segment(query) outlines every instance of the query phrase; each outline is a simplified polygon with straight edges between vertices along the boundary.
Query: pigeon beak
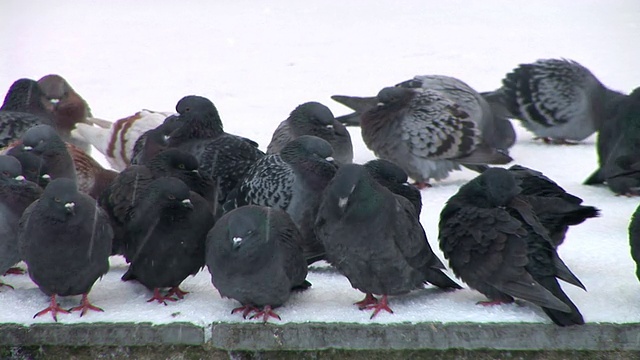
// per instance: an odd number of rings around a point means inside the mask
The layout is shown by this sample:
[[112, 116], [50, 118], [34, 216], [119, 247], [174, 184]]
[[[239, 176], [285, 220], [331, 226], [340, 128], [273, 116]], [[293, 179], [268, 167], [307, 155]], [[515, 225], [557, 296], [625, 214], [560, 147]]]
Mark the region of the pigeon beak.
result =
[[70, 203], [65, 203], [64, 206], [67, 212], [71, 214], [75, 214], [74, 207], [75, 209], [75, 203], [73, 202], [68, 202]]
[[338, 206], [342, 209], [344, 209], [346, 206], [348, 202], [348, 197], [343, 197], [345, 198], [339, 198], [338, 201]]
[[233, 249], [235, 249], [239, 248], [242, 243], [243, 239], [242, 237], [234, 237], [232, 238], [233, 244]]
[[181, 202], [182, 203], [184, 207], [191, 209], [193, 209], [194, 208], [192, 202], [191, 203], [190, 199], [186, 199]]
[[163, 138], [166, 143], [170, 138], [170, 135], [163, 135]]
[[329, 156], [330, 157], [326, 157], [325, 160], [329, 162], [334, 162], [335, 159], [333, 157]]
[[51, 180], [51, 176], [48, 174], [44, 174], [40, 177], [43, 179], [47, 180]]
[[191, 171], [195, 173], [198, 174], [199, 174], [199, 170], [198, 169], [195, 169]]
[[379, 102], [375, 105], [378, 107], [381, 107], [385, 105], [383, 102]]
[[25, 151], [29, 151], [33, 150], [33, 147], [29, 146], [23, 146], [23, 148]]
[[60, 99], [54, 98], [50, 99], [49, 98], [50, 103], [54, 104], [55, 105], [59, 103], [60, 101]]
[[25, 180], [25, 177], [23, 175], [19, 175], [15, 177], [15, 180], [21, 181]]
[[332, 129], [335, 127], [331, 124], [327, 125], [326, 124], [326, 128], [328, 129]]

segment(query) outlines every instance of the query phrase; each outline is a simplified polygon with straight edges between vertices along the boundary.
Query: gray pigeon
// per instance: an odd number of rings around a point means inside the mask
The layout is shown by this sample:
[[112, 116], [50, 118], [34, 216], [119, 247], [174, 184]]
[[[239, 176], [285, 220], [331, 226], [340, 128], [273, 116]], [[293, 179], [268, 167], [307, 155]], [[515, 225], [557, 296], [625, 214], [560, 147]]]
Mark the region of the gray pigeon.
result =
[[[155, 293], [147, 302], [157, 301], [166, 305], [166, 301], [176, 301], [174, 295], [181, 300], [187, 293], [178, 287], [187, 276], [197, 274], [205, 265], [205, 241], [208, 231], [213, 227], [215, 220], [207, 202], [198, 194], [189, 190], [188, 186], [179, 179], [171, 177], [159, 177], [143, 190], [138, 201], [128, 209], [125, 227], [126, 239], [124, 246], [124, 255], [130, 265], [122, 280], [136, 280]], [[169, 288], [169, 292], [163, 295], [159, 292], [163, 288]]]
[[370, 175], [379, 183], [395, 194], [405, 197], [408, 200], [414, 205], [417, 217], [421, 214], [422, 206], [422, 201], [421, 192], [414, 186], [408, 183], [408, 179], [407, 175], [400, 167], [389, 161], [382, 159], [374, 159], [364, 164]]
[[381, 90], [377, 96], [378, 106], [363, 113], [361, 121], [362, 136], [366, 145], [379, 157], [393, 162], [402, 168], [415, 181], [418, 188], [427, 188], [429, 179], [441, 180], [447, 177], [450, 171], [459, 169], [459, 164], [478, 166], [489, 164], [505, 164], [513, 160], [501, 150], [489, 147], [482, 143], [480, 128], [458, 104], [450, 100], [440, 92], [427, 89], [417, 89], [398, 87], [389, 87]]
[[605, 183], [616, 194], [631, 196], [640, 196], [640, 88], [637, 88], [620, 103], [617, 108], [616, 117], [611, 121], [607, 122], [599, 132], [597, 142], [597, 149], [599, 161], [599, 167], [584, 183], [590, 185]]
[[[20, 268], [11, 268], [21, 260], [18, 251], [18, 222], [23, 212], [31, 203], [39, 198], [42, 193], [41, 188], [37, 185], [24, 179], [19, 161], [11, 156], [4, 155], [0, 155], [0, 275], [8, 273], [23, 273]], [[0, 281], [0, 286], [10, 286]]]
[[288, 213], [302, 233], [304, 255], [309, 264], [322, 259], [324, 254], [324, 248], [316, 236], [314, 230], [315, 220], [324, 189], [336, 172], [335, 166], [325, 159], [332, 155], [332, 148], [328, 142], [315, 136], [304, 135], [293, 140], [285, 145], [279, 154], [268, 155], [258, 160], [249, 170], [246, 176], [235, 190], [231, 192], [225, 205], [225, 210], [229, 210], [239, 206], [250, 204], [280, 208]]
[[[109, 271], [109, 258], [113, 233], [106, 215], [91, 197], [78, 191], [76, 183], [72, 179], [60, 178], [52, 181], [47, 187], [41, 197], [25, 210], [20, 220], [19, 235], [19, 251], [28, 268], [29, 276], [45, 294], [51, 297], [50, 306], [37, 313], [34, 317], [51, 312], [56, 322], [58, 312], [65, 313], [81, 311], [80, 317], [89, 310], [103, 311], [89, 302], [87, 295], [97, 279]], [[80, 306], [67, 310], [62, 309], [56, 301], [56, 296], [67, 296], [83, 294]]]
[[219, 199], [222, 203], [228, 194], [244, 176], [251, 165], [265, 154], [258, 149], [258, 144], [251, 140], [224, 132], [223, 125], [216, 108], [210, 100], [199, 96], [186, 96], [177, 103], [176, 110], [183, 125], [170, 134], [168, 141], [168, 147], [175, 147], [191, 154], [197, 159], [200, 165], [199, 171], [203, 176], [211, 179], [219, 185], [221, 195]]
[[29, 181], [35, 183], [43, 189], [48, 185], [51, 180], [48, 169], [43, 159], [31, 152], [25, 151], [20, 151], [19, 147], [14, 150], [10, 150], [6, 153], [15, 158], [20, 162], [22, 170], [22, 175]]
[[[492, 106], [483, 96], [461, 80], [453, 77], [441, 75], [418, 75], [412, 79], [396, 84], [395, 87], [430, 89], [441, 93], [450, 100], [458, 104], [460, 109], [468, 114], [470, 119], [478, 124], [484, 145], [506, 151], [516, 142], [516, 136], [514, 128], [506, 116], [508, 112], [501, 107]], [[375, 97], [356, 97], [335, 95], [331, 98], [353, 109], [354, 113], [339, 117], [337, 120], [351, 126], [360, 126], [360, 118], [361, 114], [376, 106], [377, 101]]]
[[274, 154], [280, 152], [285, 145], [292, 140], [304, 135], [310, 135], [319, 137], [329, 142], [333, 150], [333, 157], [338, 165], [352, 163], [353, 159], [353, 147], [351, 141], [350, 134], [343, 124], [337, 121], [329, 108], [317, 102], [307, 102], [295, 108], [287, 119], [280, 123], [273, 135], [270, 143], [267, 148], [267, 154]]
[[37, 82], [50, 105], [57, 131], [65, 142], [68, 142], [82, 149], [85, 153], [90, 153], [92, 145], [85, 140], [76, 138], [71, 136], [71, 131], [75, 128], [77, 123], [88, 123], [87, 118], [92, 116], [90, 109], [87, 103], [69, 84], [65, 79], [58, 75], [54, 74], [50, 74], [43, 77]]
[[608, 89], [585, 67], [574, 61], [563, 59], [542, 59], [530, 64], [521, 64], [504, 78], [502, 87], [492, 93], [483, 94], [489, 102], [505, 108], [510, 113], [510, 117], [519, 119], [524, 127], [546, 142], [561, 143], [583, 140], [598, 130], [615, 115], [615, 103], [625, 96], [621, 93]]
[[636, 275], [639, 281], [640, 279], [640, 206], [639, 205], [632, 216], [628, 230], [629, 241], [630, 245], [631, 253], [632, 258], [636, 264]]
[[508, 169], [491, 168], [461, 187], [457, 193], [449, 199], [441, 213], [439, 228], [440, 247], [449, 261], [449, 265], [456, 275], [470, 286], [488, 297], [490, 301], [480, 303], [486, 305], [514, 302], [514, 298], [522, 298], [540, 306], [553, 322], [561, 326], [577, 325], [585, 323], [581, 314], [559, 285], [558, 278], [584, 289], [583, 285], [558, 256], [556, 249], [545, 228], [539, 221], [532, 205], [527, 202], [518, 181]]
[[207, 235], [206, 252], [206, 261], [213, 285], [217, 288], [221, 296], [232, 298], [240, 302], [242, 306], [232, 310], [232, 313], [242, 311], [244, 317], [255, 311], [251, 318], [262, 318], [265, 323], [271, 317], [281, 319], [273, 310], [286, 302], [294, 290], [304, 290], [312, 285], [305, 280], [307, 273], [307, 267], [300, 244], [301, 236], [289, 215], [279, 209], [252, 205], [233, 210], [222, 217]]
[[12, 142], [19, 139], [29, 128], [35, 125], [42, 124], [55, 125], [52, 110], [45, 107], [45, 103], [48, 103], [44, 94], [36, 81], [29, 79], [19, 79], [14, 82], [9, 89], [5, 97], [3, 105], [0, 108], [0, 148], [6, 147]]
[[73, 160], [67, 149], [66, 145], [54, 128], [48, 125], [36, 125], [27, 130], [22, 136], [21, 143], [8, 151], [7, 154], [12, 155], [22, 152], [29, 152], [41, 158], [48, 171], [51, 179], [66, 178], [76, 181], [76, 172]]
[[[450, 289], [462, 288], [443, 273], [444, 266], [430, 248], [425, 232], [415, 214], [414, 206], [404, 197], [394, 194], [374, 180], [362, 165], [348, 164], [341, 167], [325, 190], [324, 199], [319, 209], [316, 224], [317, 237], [324, 243], [326, 251], [326, 259], [348, 278], [352, 286], [366, 294], [365, 299], [355, 304], [362, 309], [373, 309], [372, 319], [382, 310], [392, 312], [388, 305], [387, 299], [388, 295], [400, 295], [421, 287], [428, 282], [441, 288]], [[373, 294], [383, 295], [381, 300], [376, 299]]]

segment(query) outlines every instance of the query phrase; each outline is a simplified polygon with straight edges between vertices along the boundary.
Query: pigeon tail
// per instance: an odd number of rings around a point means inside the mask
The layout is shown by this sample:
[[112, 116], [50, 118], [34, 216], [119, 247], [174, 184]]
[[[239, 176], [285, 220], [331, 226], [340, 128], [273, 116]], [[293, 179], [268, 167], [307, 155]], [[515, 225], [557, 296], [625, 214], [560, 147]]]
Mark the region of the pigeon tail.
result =
[[442, 289], [462, 289], [462, 287], [451, 279], [443, 272], [437, 269], [428, 269], [425, 275], [428, 282]]
[[542, 307], [543, 310], [556, 325], [563, 326], [580, 325], [584, 324], [584, 319], [576, 306], [563, 291], [557, 281], [553, 276], [536, 279], [541, 285], [547, 289], [570, 308], [570, 312], [566, 312], [544, 307]]

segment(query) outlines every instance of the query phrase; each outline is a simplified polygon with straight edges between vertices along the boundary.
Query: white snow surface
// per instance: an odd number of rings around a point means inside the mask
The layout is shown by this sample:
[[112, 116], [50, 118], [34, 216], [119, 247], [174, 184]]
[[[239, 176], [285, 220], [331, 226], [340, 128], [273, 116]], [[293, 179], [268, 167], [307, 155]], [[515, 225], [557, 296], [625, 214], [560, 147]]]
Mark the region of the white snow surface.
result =
[[[479, 91], [497, 89], [503, 76], [518, 64], [542, 58], [562, 57], [573, 59], [588, 67], [606, 86], [627, 93], [640, 84], [640, 46], [640, 1], [590, 0], [509, 1], [415, 0], [398, 2], [329, 0], [314, 2], [289, 0], [216, 2], [208, 1], [41, 1], [3, 0], [0, 12], [0, 87], [6, 91], [14, 80], [23, 77], [37, 79], [52, 72], [62, 75], [89, 103], [95, 117], [116, 120], [142, 109], [172, 111], [180, 97], [193, 94], [209, 97], [219, 109], [226, 131], [254, 139], [265, 149], [273, 131], [299, 103], [316, 100], [330, 107], [337, 117], [349, 111], [329, 98], [334, 94], [374, 96], [379, 89], [422, 74], [454, 75]], [[564, 283], [563, 287], [588, 322], [640, 322], [640, 287], [629, 251], [627, 227], [639, 199], [615, 196], [606, 188], [580, 185], [596, 167], [595, 135], [577, 146], [551, 146], [532, 141], [532, 135], [517, 125], [518, 141], [511, 153], [515, 162], [541, 171], [589, 205], [600, 207], [603, 216], [572, 228], [559, 252], [562, 258], [587, 287], [587, 292]], [[431, 287], [389, 300], [395, 314], [381, 313], [370, 321], [370, 311], [359, 311], [352, 303], [364, 297], [342, 275], [326, 271], [311, 271], [307, 279], [314, 285], [275, 311], [283, 318], [275, 324], [291, 322], [408, 323], [427, 322], [506, 322], [551, 323], [541, 310], [527, 303], [485, 307], [475, 305], [485, 297], [471, 289], [445, 293]], [[152, 294], [139, 283], [119, 281], [127, 266], [121, 257], [113, 257], [111, 271], [94, 285], [89, 299], [106, 312], [90, 312], [81, 318], [78, 313], [58, 315], [60, 323], [97, 322], [151, 322], [157, 324], [182, 321], [203, 325], [216, 321], [233, 322], [250, 321], [229, 313], [239, 303], [221, 298], [211, 284], [207, 269], [184, 281], [181, 288], [190, 292], [185, 299], [165, 306], [144, 301]], [[1, 278], [16, 289], [0, 288], [0, 323], [52, 323], [51, 315], [33, 318], [34, 314], [48, 305], [48, 298], [24, 275], [11, 275]], [[444, 262], [437, 240], [439, 214], [446, 200], [477, 174], [463, 169], [424, 191], [422, 220], [432, 248]], [[356, 162], [363, 163], [374, 157], [361, 140], [359, 128], [351, 128]], [[63, 307], [77, 306], [80, 296], [60, 299]]]

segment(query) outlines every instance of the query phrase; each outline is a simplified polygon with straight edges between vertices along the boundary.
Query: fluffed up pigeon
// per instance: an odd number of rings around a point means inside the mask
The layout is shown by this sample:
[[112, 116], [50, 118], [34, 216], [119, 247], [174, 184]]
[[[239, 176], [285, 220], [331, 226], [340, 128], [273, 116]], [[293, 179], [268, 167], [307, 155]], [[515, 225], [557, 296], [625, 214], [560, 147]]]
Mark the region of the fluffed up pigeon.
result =
[[524, 127], [546, 142], [565, 144], [569, 141], [581, 141], [597, 131], [615, 115], [615, 104], [625, 96], [604, 86], [586, 67], [575, 61], [563, 59], [540, 59], [533, 63], [521, 64], [503, 79], [501, 88], [491, 93], [483, 94], [490, 103], [505, 107], [510, 113], [510, 117], [519, 119]]
[[273, 135], [270, 143], [267, 148], [267, 154], [272, 154], [280, 152], [287, 143], [303, 135], [310, 135], [319, 137], [329, 142], [333, 150], [333, 157], [338, 165], [352, 163], [353, 159], [353, 148], [349, 132], [342, 123], [338, 122], [329, 108], [324, 105], [317, 102], [307, 102], [296, 107], [291, 113], [287, 119], [280, 123]]
[[558, 278], [584, 289], [583, 285], [558, 256], [556, 249], [545, 228], [539, 221], [533, 208], [522, 194], [522, 189], [511, 171], [500, 168], [491, 168], [461, 187], [457, 193], [449, 199], [441, 213], [439, 228], [440, 247], [449, 261], [449, 265], [456, 275], [471, 287], [488, 297], [490, 301], [480, 303], [487, 305], [513, 302], [515, 298], [525, 299], [541, 307], [553, 322], [560, 326], [579, 325], [585, 323], [578, 309], [559, 286]]
[[450, 171], [459, 169], [459, 164], [478, 166], [489, 164], [506, 164], [512, 160], [505, 152], [485, 145], [482, 141], [479, 124], [470, 119], [468, 114], [456, 103], [448, 99], [441, 93], [433, 90], [396, 87], [389, 87], [381, 90], [377, 96], [377, 106], [365, 112], [361, 118], [362, 137], [367, 147], [373, 151], [377, 157], [392, 161], [403, 169], [416, 183], [419, 188], [427, 187], [429, 179], [441, 180], [447, 177]]
[[262, 318], [265, 323], [270, 317], [281, 319], [273, 310], [286, 302], [293, 291], [307, 289], [311, 284], [305, 280], [307, 273], [307, 267], [300, 244], [301, 236], [289, 215], [279, 209], [252, 205], [235, 209], [224, 215], [207, 235], [206, 260], [213, 284], [218, 290], [221, 296], [232, 298], [240, 302], [242, 306], [232, 310], [232, 314], [241, 311], [244, 317], [255, 311], [251, 318]]
[[[29, 275], [42, 291], [51, 298], [50, 306], [37, 313], [34, 317], [50, 312], [56, 322], [58, 313], [67, 313], [81, 310], [80, 317], [88, 310], [103, 311], [90, 303], [87, 296], [96, 280], [109, 271], [109, 258], [113, 233], [106, 215], [88, 195], [79, 192], [74, 181], [66, 178], [53, 179], [40, 198], [29, 206], [24, 212], [20, 220], [19, 237], [19, 246], [20, 254], [27, 265]], [[81, 304], [69, 310], [62, 309], [56, 301], [56, 296], [69, 296], [82, 294]]]
[[[365, 299], [355, 304], [361, 309], [373, 309], [372, 319], [382, 310], [392, 312], [388, 304], [387, 296], [404, 294], [421, 287], [427, 282], [445, 289], [458, 289], [462, 288], [443, 272], [444, 266], [432, 251], [427, 240], [426, 234], [415, 213], [414, 206], [404, 197], [394, 194], [376, 181], [362, 165], [348, 164], [341, 167], [325, 190], [324, 199], [319, 209], [316, 225], [317, 236], [324, 244], [326, 251], [326, 259], [347, 277], [353, 287], [365, 293]], [[375, 298], [374, 294], [382, 295], [381, 301]]]
[[300, 230], [302, 236], [304, 255], [309, 264], [322, 259], [324, 255], [324, 247], [315, 235], [314, 226], [323, 191], [336, 172], [336, 167], [326, 159], [332, 155], [331, 145], [326, 141], [315, 136], [303, 135], [286, 144], [279, 154], [268, 155], [258, 160], [248, 171], [246, 176], [229, 195], [224, 207], [227, 211], [239, 206], [250, 204], [280, 208], [288, 213]]
[[632, 258], [636, 264], [636, 275], [639, 281], [640, 279], [640, 206], [639, 205], [632, 216], [628, 230], [629, 241], [631, 252]]
[[[125, 225], [126, 237], [124, 245], [124, 255], [130, 265], [122, 280], [136, 280], [155, 293], [147, 302], [157, 301], [166, 305], [166, 301], [175, 301], [184, 297], [187, 293], [178, 287], [187, 276], [197, 274], [205, 265], [205, 240], [208, 232], [213, 226], [215, 221], [209, 205], [201, 196], [191, 191], [180, 179], [169, 177], [157, 178], [143, 190], [138, 202], [129, 208]], [[170, 288], [166, 294], [159, 293], [162, 288]]]
[[395, 194], [402, 196], [409, 200], [415, 208], [417, 217], [420, 215], [422, 208], [422, 201], [421, 192], [413, 185], [409, 184], [407, 174], [399, 167], [390, 161], [382, 159], [373, 159], [364, 164], [370, 175], [379, 183]]

